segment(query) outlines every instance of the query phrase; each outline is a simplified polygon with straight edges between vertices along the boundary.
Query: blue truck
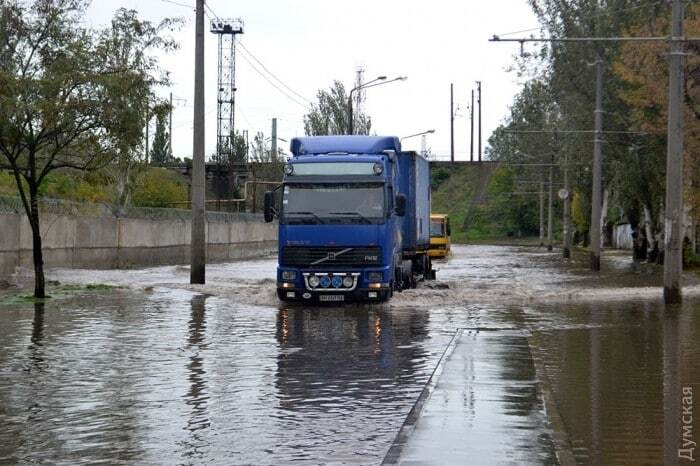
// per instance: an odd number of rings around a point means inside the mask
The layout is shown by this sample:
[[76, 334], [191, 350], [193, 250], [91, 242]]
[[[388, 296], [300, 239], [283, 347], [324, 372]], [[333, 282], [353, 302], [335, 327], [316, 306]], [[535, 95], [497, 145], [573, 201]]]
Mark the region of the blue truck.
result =
[[295, 138], [290, 142], [292, 155], [285, 166], [283, 182], [278, 188], [265, 194], [264, 216], [267, 222], [279, 219], [277, 289], [279, 298], [284, 301], [311, 302], [386, 301], [397, 291], [415, 287], [418, 280], [435, 278], [429, 255], [430, 197], [429, 161], [414, 152], [403, 152], [398, 137], [362, 136], [317, 136]]

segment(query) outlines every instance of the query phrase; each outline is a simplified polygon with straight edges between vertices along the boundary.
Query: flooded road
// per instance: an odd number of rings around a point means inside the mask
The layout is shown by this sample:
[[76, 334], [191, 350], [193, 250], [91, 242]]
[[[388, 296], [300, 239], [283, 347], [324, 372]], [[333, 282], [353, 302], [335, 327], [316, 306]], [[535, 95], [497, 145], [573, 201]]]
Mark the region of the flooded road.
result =
[[[700, 285], [690, 276], [684, 305], [668, 313], [661, 302], [660, 270], [652, 266], [634, 267], [625, 255], [613, 253], [604, 258], [602, 275], [591, 276], [582, 257], [564, 265], [557, 255], [538, 248], [491, 246], [457, 246], [450, 261], [438, 265], [438, 286], [399, 293], [386, 305], [333, 308], [287, 308], [279, 305], [274, 293], [275, 258], [208, 266], [206, 286], [190, 286], [188, 267], [166, 267], [129, 271], [52, 270], [49, 278], [71, 284], [99, 283], [120, 286], [113, 291], [83, 292], [37, 305], [17, 303], [0, 307], [0, 463], [32, 464], [46, 462], [62, 464], [125, 463], [170, 464], [380, 464], [456, 332], [481, 332], [479, 338], [453, 352], [456, 370], [478, 377], [466, 385], [454, 381], [447, 364], [440, 380], [453, 391], [448, 401], [472, 417], [474, 449], [487, 453], [491, 447], [510, 453], [502, 457], [481, 455], [483, 464], [511, 461], [534, 464], [555, 463], [570, 456], [579, 464], [673, 464], [681, 447], [683, 389], [690, 387], [700, 394]], [[440, 413], [426, 404], [425, 417], [440, 421]], [[696, 422], [693, 441], [700, 439]], [[500, 436], [475, 435], [493, 431]]]

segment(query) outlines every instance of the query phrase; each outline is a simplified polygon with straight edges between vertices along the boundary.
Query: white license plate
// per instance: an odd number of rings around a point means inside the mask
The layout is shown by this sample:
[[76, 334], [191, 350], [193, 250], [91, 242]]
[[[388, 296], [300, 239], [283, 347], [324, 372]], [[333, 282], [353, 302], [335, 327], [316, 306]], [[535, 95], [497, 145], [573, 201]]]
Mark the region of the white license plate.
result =
[[339, 295], [320, 295], [319, 297], [319, 301], [329, 302], [333, 302], [344, 301], [344, 295], [337, 294]]

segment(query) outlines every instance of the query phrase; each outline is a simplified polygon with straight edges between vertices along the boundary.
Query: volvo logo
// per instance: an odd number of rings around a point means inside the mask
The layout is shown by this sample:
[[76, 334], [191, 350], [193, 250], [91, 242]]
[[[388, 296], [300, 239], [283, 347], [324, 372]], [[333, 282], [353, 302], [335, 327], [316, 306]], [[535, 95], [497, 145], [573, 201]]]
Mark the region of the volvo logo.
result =
[[311, 265], [315, 265], [328, 261], [335, 261], [337, 256], [338, 256], [354, 249], [352, 248], [347, 248], [337, 252], [328, 252], [326, 256], [312, 263], [311, 264]]

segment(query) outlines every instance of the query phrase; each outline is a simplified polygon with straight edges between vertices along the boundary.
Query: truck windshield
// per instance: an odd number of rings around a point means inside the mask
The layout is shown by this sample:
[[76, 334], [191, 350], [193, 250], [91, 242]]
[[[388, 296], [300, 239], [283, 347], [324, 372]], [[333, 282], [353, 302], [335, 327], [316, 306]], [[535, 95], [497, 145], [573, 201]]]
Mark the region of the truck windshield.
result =
[[430, 222], [430, 236], [433, 237], [443, 237], [444, 235], [444, 223], [441, 221], [434, 221], [434, 220]]
[[284, 187], [282, 206], [282, 222], [288, 224], [379, 224], [384, 222], [386, 207], [385, 193], [383, 184], [377, 183], [355, 183], [319, 184], [289, 184]]

